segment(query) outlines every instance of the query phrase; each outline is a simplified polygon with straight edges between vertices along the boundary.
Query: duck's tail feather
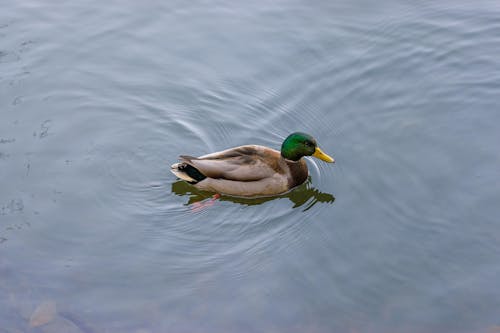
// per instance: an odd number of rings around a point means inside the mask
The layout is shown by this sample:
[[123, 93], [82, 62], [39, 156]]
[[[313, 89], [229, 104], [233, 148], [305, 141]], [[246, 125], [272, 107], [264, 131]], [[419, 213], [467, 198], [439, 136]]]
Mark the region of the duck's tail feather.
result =
[[171, 166], [171, 172], [179, 178], [192, 184], [195, 184], [207, 178], [197, 169], [193, 166], [189, 164], [184, 162], [179, 162], [181, 163], [176, 163]]

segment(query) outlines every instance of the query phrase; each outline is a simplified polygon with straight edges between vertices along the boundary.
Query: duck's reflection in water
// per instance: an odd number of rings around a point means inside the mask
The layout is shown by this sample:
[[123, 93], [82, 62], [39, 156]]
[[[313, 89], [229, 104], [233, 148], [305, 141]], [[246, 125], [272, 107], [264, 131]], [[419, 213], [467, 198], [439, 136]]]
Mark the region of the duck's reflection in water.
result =
[[189, 197], [186, 205], [193, 205], [194, 208], [198, 208], [201, 203], [206, 201], [208, 203], [212, 202], [218, 199], [222, 201], [228, 201], [244, 205], [258, 205], [273, 200], [287, 198], [294, 203], [293, 208], [303, 207], [303, 211], [306, 211], [313, 207], [316, 203], [333, 203], [335, 198], [332, 194], [322, 192], [313, 187], [310, 178], [307, 181], [301, 185], [284, 194], [270, 197], [264, 197], [250, 198], [227, 196], [223, 195], [221, 196], [213, 193], [200, 190], [184, 181], [180, 180], [172, 183], [172, 192], [179, 196], [187, 196]]

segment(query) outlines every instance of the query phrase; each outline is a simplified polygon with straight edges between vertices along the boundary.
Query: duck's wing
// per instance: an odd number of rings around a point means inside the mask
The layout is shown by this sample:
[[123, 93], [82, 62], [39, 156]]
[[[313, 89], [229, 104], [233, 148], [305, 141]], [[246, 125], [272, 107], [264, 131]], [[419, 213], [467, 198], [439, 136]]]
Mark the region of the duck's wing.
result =
[[277, 173], [282, 173], [279, 162], [281, 154], [277, 151], [263, 146], [250, 145], [248, 146], [242, 146], [202, 156], [197, 158], [189, 156], [180, 156], [181, 161], [194, 167], [207, 177], [215, 179], [222, 179], [238, 181], [256, 181], [271, 177]]

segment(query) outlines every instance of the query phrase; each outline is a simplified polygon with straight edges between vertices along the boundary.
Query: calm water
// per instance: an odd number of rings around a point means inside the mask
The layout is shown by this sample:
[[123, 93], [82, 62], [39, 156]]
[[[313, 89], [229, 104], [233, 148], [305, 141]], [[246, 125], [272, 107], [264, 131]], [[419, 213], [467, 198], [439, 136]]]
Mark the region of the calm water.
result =
[[[26, 1], [1, 1], [0, 34], [0, 332], [493, 332], [500, 332], [500, 5], [496, 2], [446, 1], [254, 1], [150, 1], [147, 5], [134, 1]], [[283, 138], [296, 129], [313, 134], [324, 150], [336, 158], [336, 165], [310, 160], [310, 181], [289, 194], [270, 200], [237, 200], [226, 197], [216, 200], [175, 179], [168, 169], [180, 154], [199, 155], [241, 144], [261, 144], [278, 148]]]

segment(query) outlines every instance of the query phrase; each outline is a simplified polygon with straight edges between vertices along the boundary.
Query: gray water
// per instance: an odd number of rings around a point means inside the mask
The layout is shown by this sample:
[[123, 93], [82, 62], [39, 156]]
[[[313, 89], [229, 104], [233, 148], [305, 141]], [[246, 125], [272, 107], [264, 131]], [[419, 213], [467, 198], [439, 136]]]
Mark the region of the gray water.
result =
[[[0, 22], [0, 332], [499, 332], [500, 322], [500, 4], [494, 1], [149, 1], [1, 1]], [[288, 194], [270, 199], [215, 198], [175, 179], [168, 169], [180, 154], [200, 155], [244, 144], [263, 144], [277, 149], [286, 135], [298, 130], [313, 134], [324, 151], [336, 158], [336, 165], [309, 159], [310, 181]]]

